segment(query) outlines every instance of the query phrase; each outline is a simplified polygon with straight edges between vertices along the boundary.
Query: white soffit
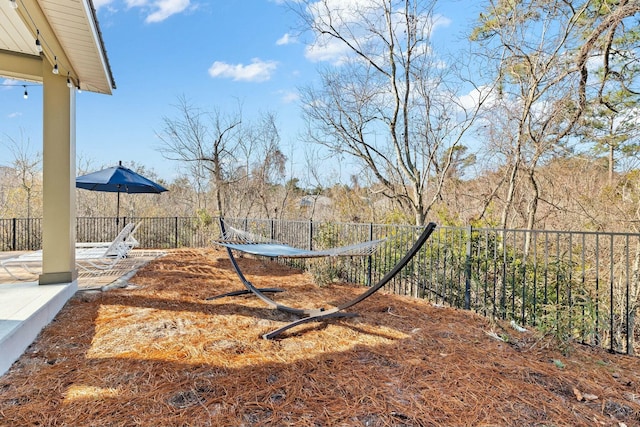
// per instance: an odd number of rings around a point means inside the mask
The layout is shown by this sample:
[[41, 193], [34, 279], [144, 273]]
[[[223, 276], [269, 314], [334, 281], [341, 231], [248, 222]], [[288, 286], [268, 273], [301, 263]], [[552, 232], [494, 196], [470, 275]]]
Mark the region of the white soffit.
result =
[[[31, 75], [31, 70], [35, 67], [23, 67], [26, 62], [40, 60], [42, 55], [51, 66], [57, 62], [61, 76], [69, 76], [74, 84], [84, 90], [100, 93], [111, 94], [115, 86], [93, 6], [90, 0], [16, 0], [17, 9], [13, 9], [11, 0], [0, 0], [0, 75], [27, 80], [42, 81], [41, 73], [46, 72], [47, 66], [40, 67], [40, 76]], [[36, 48], [35, 38], [38, 37], [44, 52], [40, 55]]]

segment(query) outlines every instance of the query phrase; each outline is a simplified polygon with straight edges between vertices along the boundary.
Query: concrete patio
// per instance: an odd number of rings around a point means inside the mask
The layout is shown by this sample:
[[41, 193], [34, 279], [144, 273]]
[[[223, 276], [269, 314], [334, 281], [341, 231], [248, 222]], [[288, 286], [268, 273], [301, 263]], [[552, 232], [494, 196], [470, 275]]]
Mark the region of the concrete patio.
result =
[[[0, 335], [0, 375], [4, 374], [36, 338], [42, 329], [51, 322], [62, 307], [78, 291], [96, 292], [105, 291], [112, 287], [126, 286], [127, 280], [142, 266], [165, 253], [160, 251], [133, 250], [131, 256], [121, 261], [113, 268], [107, 271], [80, 272], [77, 280], [70, 283], [43, 285], [39, 285], [37, 275], [33, 275], [33, 280], [18, 281], [0, 268]], [[1, 252], [0, 259], [10, 258], [20, 253]]]

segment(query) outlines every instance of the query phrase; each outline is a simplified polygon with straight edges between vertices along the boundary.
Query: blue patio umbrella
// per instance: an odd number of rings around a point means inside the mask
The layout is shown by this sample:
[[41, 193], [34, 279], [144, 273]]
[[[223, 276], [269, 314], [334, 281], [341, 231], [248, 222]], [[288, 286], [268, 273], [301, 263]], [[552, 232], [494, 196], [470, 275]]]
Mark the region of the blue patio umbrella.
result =
[[122, 166], [121, 161], [118, 166], [108, 168], [95, 172], [81, 176], [76, 178], [76, 187], [93, 191], [112, 192], [117, 192], [117, 210], [116, 223], [119, 224], [120, 193], [161, 193], [168, 190], [162, 186], [135, 172]]

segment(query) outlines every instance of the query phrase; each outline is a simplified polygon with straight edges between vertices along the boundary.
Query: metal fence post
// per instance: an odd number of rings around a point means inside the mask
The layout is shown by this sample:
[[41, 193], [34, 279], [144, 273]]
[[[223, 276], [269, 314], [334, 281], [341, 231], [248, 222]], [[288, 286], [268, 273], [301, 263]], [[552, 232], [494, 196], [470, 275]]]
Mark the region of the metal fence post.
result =
[[468, 230], [468, 237], [466, 247], [465, 270], [465, 287], [464, 304], [464, 308], [468, 310], [470, 309], [471, 291], [471, 273], [472, 239], [473, 227], [469, 225]]
[[178, 218], [176, 215], [175, 220], [174, 234], [175, 240], [175, 248], [178, 248]]
[[313, 250], [313, 244], [312, 246], [313, 238], [313, 220], [311, 219], [309, 220], [308, 231], [309, 236], [308, 244], [308, 248], [310, 251]]
[[[368, 257], [367, 264], [367, 279], [366, 286], [371, 286], [372, 280], [372, 257], [371, 253]], [[369, 241], [373, 241], [373, 223], [369, 223]]]
[[271, 217], [270, 224], [270, 238], [271, 240], [275, 240], [275, 220], [272, 218]]
[[15, 251], [16, 251], [17, 234], [17, 220], [18, 219], [14, 218], [12, 220], [12, 250]]

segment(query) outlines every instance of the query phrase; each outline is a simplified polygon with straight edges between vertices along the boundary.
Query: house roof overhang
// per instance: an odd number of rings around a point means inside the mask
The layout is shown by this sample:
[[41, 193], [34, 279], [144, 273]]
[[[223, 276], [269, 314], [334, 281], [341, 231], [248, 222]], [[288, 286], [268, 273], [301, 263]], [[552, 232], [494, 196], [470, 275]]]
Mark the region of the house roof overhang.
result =
[[[116, 88], [93, 5], [91, 0], [0, 0], [0, 76], [32, 82], [42, 82], [43, 65], [42, 61], [46, 61], [53, 66], [57, 63], [60, 75], [68, 77], [75, 86], [83, 90], [109, 95]], [[42, 48], [42, 53], [37, 49], [36, 39]]]

